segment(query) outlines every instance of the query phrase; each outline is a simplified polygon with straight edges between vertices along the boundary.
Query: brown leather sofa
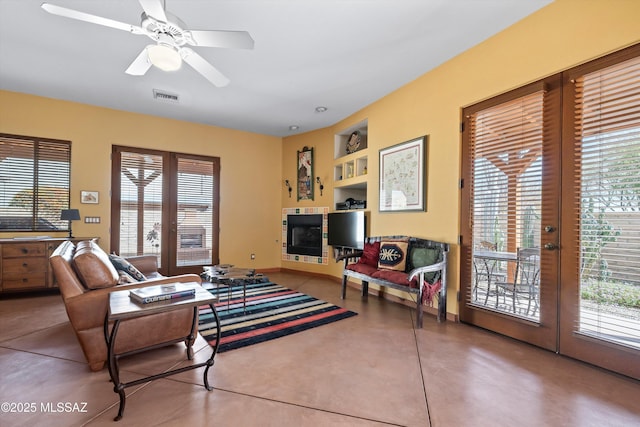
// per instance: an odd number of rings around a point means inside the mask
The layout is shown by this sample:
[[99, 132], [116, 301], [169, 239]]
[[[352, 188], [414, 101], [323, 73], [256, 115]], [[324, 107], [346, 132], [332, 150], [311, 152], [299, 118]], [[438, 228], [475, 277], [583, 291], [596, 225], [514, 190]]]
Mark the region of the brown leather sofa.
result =
[[[166, 277], [159, 275], [157, 271], [157, 260], [155, 256], [140, 256], [126, 259], [146, 276], [147, 280], [128, 284], [118, 284], [120, 276], [108, 256], [95, 241], [81, 241], [77, 245], [67, 240], [57, 248], [50, 257], [50, 263], [63, 299], [70, 322], [75, 332], [91, 371], [98, 371], [103, 369], [107, 356], [107, 347], [105, 341], [103, 326], [108, 307], [109, 294], [114, 291], [123, 290], [166, 283], [187, 282], [201, 283], [201, 278], [195, 274]], [[197, 324], [192, 327], [194, 311], [190, 308], [125, 320], [121, 322], [114, 351], [119, 354], [177, 340], [196, 332]], [[194, 341], [184, 340], [189, 353]]]

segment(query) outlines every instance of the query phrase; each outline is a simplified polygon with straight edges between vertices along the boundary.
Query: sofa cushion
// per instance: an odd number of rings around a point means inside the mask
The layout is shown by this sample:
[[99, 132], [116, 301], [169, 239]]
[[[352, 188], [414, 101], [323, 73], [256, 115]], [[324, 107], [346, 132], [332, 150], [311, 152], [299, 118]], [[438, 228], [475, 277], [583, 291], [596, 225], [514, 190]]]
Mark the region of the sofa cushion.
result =
[[406, 257], [408, 245], [408, 242], [404, 241], [381, 241], [380, 246], [378, 264], [378, 268], [383, 269], [394, 270], [404, 272], [406, 267]]
[[79, 244], [73, 257], [73, 267], [84, 286], [88, 289], [95, 289], [111, 287], [117, 284], [119, 279], [119, 275], [109, 260], [108, 255], [94, 242]]
[[363, 253], [358, 262], [358, 263], [368, 265], [374, 267], [378, 266], [380, 246], [380, 242], [376, 242], [372, 243], [365, 243]]
[[113, 254], [109, 254], [109, 259], [115, 268], [119, 272], [123, 272], [137, 281], [143, 281], [148, 279], [138, 269], [129, 262], [123, 258], [117, 255]]
[[370, 276], [377, 271], [377, 268], [373, 266], [366, 264], [358, 262], [359, 263], [355, 263], [347, 265], [346, 269]]
[[417, 280], [415, 279], [410, 282], [408, 279], [408, 274], [404, 272], [395, 270], [379, 269], [372, 273], [371, 277], [388, 281], [396, 284], [413, 288], [417, 287]]

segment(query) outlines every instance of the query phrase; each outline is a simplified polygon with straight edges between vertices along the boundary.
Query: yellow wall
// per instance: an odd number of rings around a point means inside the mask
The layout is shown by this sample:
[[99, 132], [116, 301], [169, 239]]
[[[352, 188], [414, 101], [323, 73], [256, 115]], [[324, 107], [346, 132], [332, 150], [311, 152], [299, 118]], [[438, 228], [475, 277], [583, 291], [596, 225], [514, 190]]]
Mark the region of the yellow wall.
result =
[[[334, 134], [368, 119], [368, 205], [371, 235], [408, 234], [451, 243], [448, 310], [457, 314], [456, 290], [460, 288], [458, 248], [455, 243], [459, 234], [460, 116], [463, 107], [640, 41], [640, 0], [557, 0], [548, 6], [346, 119], [328, 128], [283, 139], [19, 94], [0, 91], [0, 132], [72, 140], [72, 207], [80, 208], [82, 216], [102, 216], [101, 225], [74, 223], [75, 235], [98, 235], [108, 250], [110, 153], [112, 144], [152, 148], [220, 157], [222, 166], [221, 211], [221, 262], [260, 268], [282, 267], [340, 277], [341, 266], [330, 259], [328, 266], [281, 261], [281, 208], [334, 206], [332, 181]], [[428, 135], [427, 213], [378, 213], [378, 150], [421, 135]], [[296, 184], [296, 152], [305, 146], [315, 148], [315, 175], [324, 179], [325, 190], [322, 197], [316, 184], [314, 201], [297, 201], [295, 188], [290, 199], [284, 185], [285, 178]], [[99, 190], [102, 201], [97, 205], [83, 205], [78, 202], [80, 190]], [[256, 261], [249, 261], [250, 252], [256, 253]]]
[[[73, 224], [74, 236], [99, 236], [101, 246], [109, 251], [111, 151], [112, 145], [130, 146], [221, 157], [220, 262], [258, 268], [273, 268], [279, 266], [280, 202], [281, 189], [279, 172], [281, 168], [282, 150], [281, 138], [267, 136], [203, 125], [101, 108], [75, 103], [9, 92], [0, 91], [0, 132], [5, 133], [60, 139], [72, 141], [71, 194], [71, 207], [79, 209], [81, 216], [101, 216], [101, 224], [88, 224], [78, 221]], [[81, 190], [99, 191], [100, 201], [97, 205], [79, 203]], [[250, 253], [256, 253], [256, 260], [250, 261]], [[0, 237], [12, 237], [7, 233], [0, 233]], [[62, 238], [66, 233], [57, 233]]]
[[[459, 233], [460, 132], [461, 108], [640, 41], [640, 0], [558, 0], [502, 32], [429, 72], [414, 81], [328, 129], [283, 139], [283, 175], [294, 174], [295, 151], [303, 145], [314, 146], [321, 161], [317, 163], [316, 175], [331, 176], [333, 151], [333, 135], [363, 120], [368, 119], [368, 194], [367, 205], [371, 215], [370, 235], [406, 234], [450, 243], [452, 247], [449, 272], [448, 312], [458, 313], [456, 291], [460, 289], [458, 248], [456, 244]], [[427, 213], [378, 213], [378, 150], [422, 135], [428, 135]], [[325, 198], [316, 201], [315, 206], [333, 206], [331, 182], [327, 180]], [[326, 273], [339, 277], [341, 268], [331, 261]], [[297, 263], [296, 269], [316, 272], [319, 266]], [[284, 205], [297, 206], [294, 201]]]

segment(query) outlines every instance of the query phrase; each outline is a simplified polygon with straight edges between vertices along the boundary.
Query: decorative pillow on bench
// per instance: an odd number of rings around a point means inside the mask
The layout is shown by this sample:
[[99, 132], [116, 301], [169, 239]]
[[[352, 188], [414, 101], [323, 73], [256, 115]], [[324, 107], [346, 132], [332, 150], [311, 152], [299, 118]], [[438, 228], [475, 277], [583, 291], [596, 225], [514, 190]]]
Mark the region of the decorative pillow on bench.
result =
[[381, 242], [377, 241], [373, 243], [365, 243], [363, 253], [358, 262], [359, 263], [372, 266], [373, 267], [377, 267], [379, 258], [380, 247], [380, 243]]
[[407, 253], [408, 245], [408, 241], [381, 241], [380, 246], [378, 264], [378, 268], [404, 272], [406, 268]]
[[[441, 252], [438, 248], [422, 247], [418, 247], [414, 246], [411, 251], [410, 258], [410, 269], [433, 265], [441, 261]], [[425, 274], [425, 280], [428, 282], [433, 284], [437, 274], [439, 277], [439, 272], [429, 272]]]
[[377, 270], [379, 255], [380, 243], [381, 242], [377, 241], [373, 243], [365, 242], [362, 256], [359, 258], [358, 262], [350, 264], [346, 266], [347, 269], [361, 273], [369, 276]]

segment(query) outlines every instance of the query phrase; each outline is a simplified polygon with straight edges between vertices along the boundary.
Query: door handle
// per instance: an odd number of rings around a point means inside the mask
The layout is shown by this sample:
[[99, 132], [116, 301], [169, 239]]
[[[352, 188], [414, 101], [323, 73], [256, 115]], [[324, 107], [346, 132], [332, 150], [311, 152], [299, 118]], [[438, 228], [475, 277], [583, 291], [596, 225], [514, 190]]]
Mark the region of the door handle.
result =
[[552, 243], [546, 243], [544, 246], [545, 249], [548, 250], [553, 250], [558, 249], [558, 246], [556, 244]]
[[552, 233], [552, 232], [556, 231], [556, 228], [552, 226], [548, 225], [544, 227], [544, 231], [548, 233]]

